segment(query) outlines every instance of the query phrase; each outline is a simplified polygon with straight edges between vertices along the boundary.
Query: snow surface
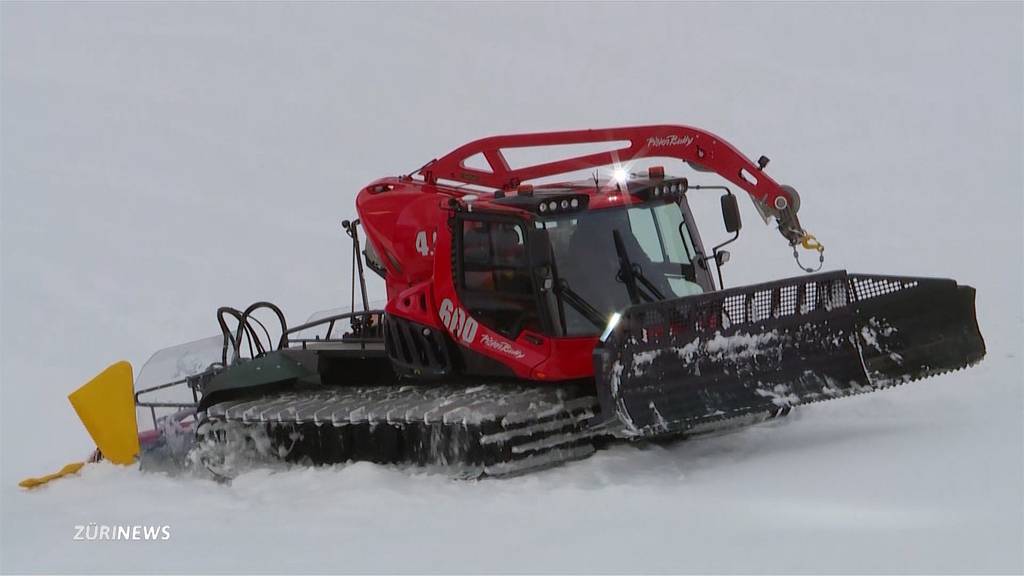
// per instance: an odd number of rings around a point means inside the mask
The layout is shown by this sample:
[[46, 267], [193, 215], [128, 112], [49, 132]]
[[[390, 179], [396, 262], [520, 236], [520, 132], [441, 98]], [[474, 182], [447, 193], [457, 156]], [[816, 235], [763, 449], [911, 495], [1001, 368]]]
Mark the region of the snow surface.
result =
[[[2, 232], [2, 357], [0, 361], [0, 571], [7, 572], [928, 572], [1024, 572], [1022, 352], [1023, 4], [399, 4], [0, 4], [2, 21]], [[769, 173], [802, 192], [801, 221], [827, 246], [827, 267], [863, 272], [952, 277], [978, 288], [978, 316], [990, 351], [980, 367], [877, 394], [799, 409], [791, 418], [724, 436], [664, 447], [619, 446], [569, 466], [511, 480], [469, 482], [368, 464], [245, 474], [229, 486], [100, 465], [30, 494], [15, 487], [18, 479], [51, 471], [89, 452], [90, 443], [64, 397], [115, 359], [127, 358], [137, 367], [157, 349], [216, 333], [215, 307], [271, 299], [295, 319], [348, 303], [350, 253], [339, 220], [352, 217], [355, 192], [377, 176], [407, 171], [471, 139], [496, 133], [676, 122], [702, 126], [727, 138], [750, 156], [769, 155]], [[789, 249], [744, 200], [744, 230], [724, 273], [730, 286], [797, 274]], [[168, 541], [74, 542], [74, 526], [92, 523], [170, 526]], [[714, 194], [697, 207], [707, 243], [725, 239]]]

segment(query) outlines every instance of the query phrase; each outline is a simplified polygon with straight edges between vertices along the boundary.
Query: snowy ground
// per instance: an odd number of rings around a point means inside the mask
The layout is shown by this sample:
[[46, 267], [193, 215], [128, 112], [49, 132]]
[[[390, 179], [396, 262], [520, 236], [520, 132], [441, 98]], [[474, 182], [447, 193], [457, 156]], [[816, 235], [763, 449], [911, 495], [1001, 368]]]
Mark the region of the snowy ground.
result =
[[[977, 369], [970, 382], [976, 393], [965, 396], [962, 377], [946, 377], [929, 384], [801, 411], [789, 421], [668, 448], [617, 447], [582, 462], [526, 477], [500, 481], [462, 482], [363, 463], [327, 469], [247, 473], [228, 487], [205, 481], [170, 479], [106, 465], [89, 467], [81, 479], [62, 482], [33, 494], [5, 494], [5, 518], [17, 518], [4, 537], [5, 570], [121, 571], [393, 572], [834, 572], [913, 571], [966, 573], [1019, 570], [1020, 562], [1021, 510], [1019, 462], [1020, 448], [1019, 405], [990, 398], [1019, 398], [1019, 382], [1007, 382], [998, 367], [1019, 362], [1004, 358]], [[171, 540], [164, 542], [72, 542], [74, 525], [169, 525]]]
[[[0, 367], [0, 572], [531, 572], [1023, 572], [1024, 568], [1024, 388], [1022, 290], [1024, 5], [1005, 4], [769, 4], [362, 5], [79, 5], [3, 3], [2, 17], [2, 205], [2, 353]], [[214, 308], [271, 298], [296, 318], [347, 302], [350, 261], [339, 220], [351, 216], [354, 193], [374, 177], [408, 170], [470, 139], [495, 133], [668, 122], [692, 123], [721, 134], [749, 154], [771, 156], [770, 174], [802, 191], [802, 221], [827, 245], [829, 269], [952, 277], [978, 288], [978, 315], [990, 352], [980, 367], [875, 395], [805, 408], [788, 419], [735, 434], [666, 447], [617, 447], [582, 462], [514, 480], [471, 482], [365, 464], [313, 470], [254, 471], [225, 486], [99, 465], [31, 494], [16, 488], [17, 479], [54, 469], [88, 452], [89, 446], [65, 395], [115, 359], [141, 363], [155, 349], [215, 333]], [[743, 203], [745, 229], [725, 273], [732, 285], [798, 274], [782, 241]], [[83, 542], [73, 540], [76, 525], [167, 524], [172, 538], [155, 542]], [[717, 197], [708, 197], [704, 235], [715, 239]]]

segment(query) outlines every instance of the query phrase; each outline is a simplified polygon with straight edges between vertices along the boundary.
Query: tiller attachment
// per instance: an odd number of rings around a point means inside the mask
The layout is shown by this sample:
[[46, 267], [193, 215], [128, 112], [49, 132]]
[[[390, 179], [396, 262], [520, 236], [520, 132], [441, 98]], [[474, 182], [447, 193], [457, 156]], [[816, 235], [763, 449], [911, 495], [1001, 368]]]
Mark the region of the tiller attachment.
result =
[[717, 422], [743, 416], [777, 414], [797, 405], [869, 392], [966, 367], [982, 359], [986, 349], [975, 318], [975, 289], [944, 279], [858, 275], [837, 271], [629, 307], [595, 352], [595, 371], [601, 409], [607, 420], [619, 419], [626, 435], [647, 436], [696, 433]]

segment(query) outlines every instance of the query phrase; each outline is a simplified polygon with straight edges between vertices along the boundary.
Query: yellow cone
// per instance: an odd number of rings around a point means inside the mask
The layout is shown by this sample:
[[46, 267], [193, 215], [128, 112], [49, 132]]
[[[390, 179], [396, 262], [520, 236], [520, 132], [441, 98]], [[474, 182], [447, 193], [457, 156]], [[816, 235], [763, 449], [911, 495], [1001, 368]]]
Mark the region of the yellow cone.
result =
[[[134, 398], [133, 371], [129, 362], [121, 361], [112, 365], [70, 395], [69, 400], [90, 435], [105, 458], [116, 464], [131, 464], [139, 451], [139, 445]], [[36, 478], [29, 478], [19, 482], [19, 486], [30, 489], [47, 483], [53, 480], [76, 473], [85, 465], [84, 461], [66, 465], [58, 472]]]
[[99, 449], [105, 459], [117, 464], [131, 464], [139, 451], [139, 446], [134, 396], [132, 367], [128, 362], [122, 361], [112, 365], [68, 396], [80, 419]]

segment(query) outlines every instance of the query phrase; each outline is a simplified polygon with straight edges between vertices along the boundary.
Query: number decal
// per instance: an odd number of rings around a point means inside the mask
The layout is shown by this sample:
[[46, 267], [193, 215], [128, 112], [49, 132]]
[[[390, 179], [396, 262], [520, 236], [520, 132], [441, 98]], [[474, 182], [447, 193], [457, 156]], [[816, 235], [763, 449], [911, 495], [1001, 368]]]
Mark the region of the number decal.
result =
[[422, 231], [418, 232], [415, 238], [415, 243], [416, 251], [420, 253], [421, 255], [426, 256], [429, 254], [429, 248], [427, 242], [426, 236], [426, 232], [421, 230]]
[[428, 256], [432, 254], [433, 243], [436, 243], [436, 232], [433, 232], [430, 243], [428, 245], [427, 234], [426, 230], [421, 230], [416, 234], [415, 241], [415, 248], [417, 252], [424, 256]]
[[473, 343], [477, 334], [478, 324], [476, 320], [472, 318], [461, 308], [454, 306], [450, 299], [446, 298], [442, 301], [439, 311], [439, 316], [444, 326], [457, 337], [469, 344]]

